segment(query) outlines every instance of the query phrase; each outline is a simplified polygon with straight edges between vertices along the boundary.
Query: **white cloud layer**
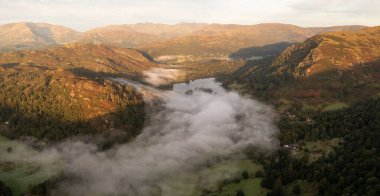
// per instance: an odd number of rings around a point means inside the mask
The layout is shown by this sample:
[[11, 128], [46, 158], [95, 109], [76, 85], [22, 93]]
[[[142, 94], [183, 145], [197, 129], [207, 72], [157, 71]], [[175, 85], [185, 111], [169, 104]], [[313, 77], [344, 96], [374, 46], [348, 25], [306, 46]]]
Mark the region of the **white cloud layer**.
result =
[[78, 30], [86, 30], [94, 27], [112, 24], [119, 24], [145, 22], [168, 23], [170, 24], [182, 22], [228, 23], [251, 24], [270, 22], [274, 22], [289, 23], [304, 26], [325, 26], [355, 24], [369, 25], [371, 26], [380, 24], [380, 1], [376, 0], [286, 0], [188, 0], [83, 0], [79, 1], [69, 0], [0, 0], [0, 23], [5, 23], [21, 21], [44, 22], [59, 24], [71, 27]]
[[[128, 143], [120, 145], [106, 151], [100, 151], [93, 145], [77, 141], [69, 141], [47, 150], [39, 152], [21, 146], [13, 149], [12, 153], [7, 153], [2, 160], [41, 164], [43, 169], [50, 173], [61, 173], [67, 176], [74, 177], [59, 183], [55, 195], [81, 196], [86, 195], [134, 195], [138, 196], [155, 195], [192, 195], [166, 183], [166, 179], [177, 178], [179, 174], [190, 173], [209, 167], [228, 157], [232, 159], [248, 148], [254, 149], [265, 154], [272, 152], [280, 146], [277, 137], [278, 130], [274, 123], [275, 115], [272, 108], [235, 92], [229, 92], [213, 79], [200, 79], [188, 83], [176, 84], [171, 91], [162, 91], [163, 106], [155, 112], [150, 113], [149, 121], [136, 139]], [[222, 175], [230, 175], [236, 172], [236, 168], [229, 168], [228, 172], [211, 176], [215, 180], [225, 179]], [[179, 182], [188, 186], [193, 187], [197, 185], [202, 186], [202, 180], [200, 177], [197, 182], [189, 181]]]

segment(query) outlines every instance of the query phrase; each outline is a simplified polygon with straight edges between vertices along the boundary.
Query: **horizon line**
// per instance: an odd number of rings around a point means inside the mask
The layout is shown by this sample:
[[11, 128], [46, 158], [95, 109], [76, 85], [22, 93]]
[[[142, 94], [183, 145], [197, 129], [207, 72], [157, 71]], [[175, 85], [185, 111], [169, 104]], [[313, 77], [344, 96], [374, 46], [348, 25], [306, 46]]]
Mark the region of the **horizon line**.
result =
[[274, 22], [270, 22], [256, 23], [250, 24], [228, 23], [222, 23], [214, 22], [216, 23], [195, 22], [184, 22], [172, 23], [150, 22], [126, 23], [116, 23], [105, 25], [98, 26], [90, 28], [86, 30], [79, 30], [75, 28], [69, 26], [63, 25], [57, 23], [43, 22], [21, 21], [14, 21], [16, 22], [12, 22], [0, 23], [0, 26], [14, 24], [23, 23], [40, 24], [44, 24], [63, 27], [68, 28], [77, 32], [84, 32], [99, 28], [109, 27], [112, 26], [133, 25], [151, 24], [154, 25], [165, 25], [172, 26], [184, 24], [194, 25], [198, 24], [209, 25], [227, 25], [246, 26], [250, 26], [261, 25], [270, 24], [287, 25], [299, 27], [304, 28], [322, 28], [337, 27], [352, 26], [373, 27], [380, 26], [380, 24], [378, 25], [371, 26], [358, 24], [345, 24], [341, 25], [325, 26], [304, 26], [288, 23]]

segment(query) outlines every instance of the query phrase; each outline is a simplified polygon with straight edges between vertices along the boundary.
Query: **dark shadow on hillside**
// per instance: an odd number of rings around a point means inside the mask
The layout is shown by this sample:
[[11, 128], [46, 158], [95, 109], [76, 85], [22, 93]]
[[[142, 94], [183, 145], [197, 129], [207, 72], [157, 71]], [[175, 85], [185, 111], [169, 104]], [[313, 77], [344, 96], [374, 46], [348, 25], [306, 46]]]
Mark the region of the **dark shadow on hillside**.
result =
[[221, 78], [219, 79], [223, 80], [223, 84], [227, 85], [235, 81], [240, 83], [244, 83], [252, 78], [258, 77], [263, 78], [270, 68], [271, 64], [275, 58], [276, 57], [270, 56], [268, 56], [258, 60], [252, 61], [248, 61], [241, 67], [232, 73]]
[[103, 84], [104, 79], [113, 78], [127, 78], [134, 81], [139, 81], [139, 82], [143, 81], [143, 76], [141, 75], [136, 74], [118, 73], [117, 74], [111, 73], [101, 72], [97, 72], [83, 68], [74, 68], [72, 69], [68, 69], [68, 71], [69, 71], [75, 75], [75, 76], [82, 77], [89, 79], [96, 82], [100, 84]]
[[367, 98], [380, 96], [380, 59], [370, 62], [364, 62], [360, 64], [354, 65], [349, 69], [333, 69], [318, 73], [309, 76], [295, 77], [290, 73], [283, 73], [279, 75], [274, 74], [270, 68], [270, 64], [261, 63], [247, 65], [237, 72], [228, 82], [231, 83], [236, 81], [241, 84], [244, 84], [247, 92], [259, 99], [274, 104], [279, 103], [281, 99], [286, 100], [302, 108], [305, 105], [317, 106], [322, 104], [339, 102], [348, 103], [355, 103]]
[[0, 66], [5, 67], [3, 68], [8, 68], [15, 67], [19, 66], [19, 63], [7, 63], [5, 64], [1, 64]]
[[[76, 104], [70, 105], [66, 105], [64, 110], [60, 112], [44, 108], [56, 108], [54, 107], [49, 107], [46, 102], [39, 100], [29, 100], [29, 101], [41, 103], [38, 105], [32, 104], [28, 104], [27, 100], [21, 104], [15, 104], [11, 105], [6, 102], [0, 103], [0, 134], [12, 139], [17, 139], [26, 136], [30, 136], [41, 141], [52, 142], [60, 141], [67, 138], [71, 138], [80, 136], [88, 138], [93, 138], [101, 135], [99, 144], [102, 148], [106, 148], [114, 143], [124, 142], [139, 134], [143, 126], [145, 119], [144, 101], [130, 100], [129, 99], [118, 104], [116, 112], [112, 112], [89, 119], [84, 117], [80, 108], [72, 108]], [[120, 89], [120, 84], [115, 82], [114, 89]], [[117, 93], [121, 94], [125, 94], [126, 92], [118, 90]], [[11, 99], [15, 103], [18, 98], [16, 97]], [[59, 103], [49, 103], [52, 104], [61, 104]], [[44, 93], [42, 92], [34, 92], [37, 93]]]
[[155, 62], [154, 58], [152, 57], [146, 52], [142, 50], [137, 49], [133, 49], [136, 50], [140, 53], [146, 58], [150, 61]]
[[255, 47], [243, 48], [238, 50], [234, 52], [229, 55], [229, 58], [236, 59], [248, 59], [254, 57], [264, 57], [275, 56], [279, 55], [282, 51], [292, 44], [293, 43], [285, 42], [278, 42], [280, 43], [271, 44], [263, 46]]

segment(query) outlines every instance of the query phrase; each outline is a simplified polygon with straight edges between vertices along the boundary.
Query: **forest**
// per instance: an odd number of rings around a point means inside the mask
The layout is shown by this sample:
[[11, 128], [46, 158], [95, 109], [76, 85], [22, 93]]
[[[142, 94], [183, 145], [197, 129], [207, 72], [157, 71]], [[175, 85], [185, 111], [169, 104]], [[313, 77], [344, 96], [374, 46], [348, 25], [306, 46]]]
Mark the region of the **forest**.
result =
[[[123, 85], [104, 79], [99, 79], [95, 82], [89, 79], [79, 78], [69, 78], [73, 75], [56, 76], [59, 74], [51, 74], [44, 72], [27, 71], [23, 72], [8, 73], [0, 76], [1, 80], [0, 85], [0, 119], [2, 134], [10, 138], [18, 138], [22, 136], [30, 136], [47, 141], [58, 141], [68, 137], [86, 134], [96, 134], [103, 133], [110, 129], [121, 129], [127, 132], [131, 136], [137, 135], [142, 128], [145, 114], [144, 109], [144, 103], [141, 96], [130, 85]], [[99, 88], [101, 92], [95, 91], [91, 91], [93, 86]]]
[[281, 139], [283, 143], [303, 141], [302, 142], [322, 140], [322, 141], [334, 138], [341, 138], [344, 140], [330, 152], [324, 155], [316, 161], [309, 161], [309, 154], [308, 149], [299, 149], [300, 152], [295, 153], [287, 149], [281, 149], [274, 155], [263, 162], [266, 174], [261, 186], [272, 190], [268, 195], [286, 195], [283, 188], [292, 184], [292, 194], [297, 195], [302, 195], [301, 189], [297, 182], [304, 181], [314, 185], [318, 195], [380, 195], [380, 158], [379, 154], [380, 148], [380, 98], [375, 98], [358, 103], [348, 108], [336, 111], [310, 114], [308, 114], [308, 123], [289, 123], [285, 120], [279, 122], [281, 133]]

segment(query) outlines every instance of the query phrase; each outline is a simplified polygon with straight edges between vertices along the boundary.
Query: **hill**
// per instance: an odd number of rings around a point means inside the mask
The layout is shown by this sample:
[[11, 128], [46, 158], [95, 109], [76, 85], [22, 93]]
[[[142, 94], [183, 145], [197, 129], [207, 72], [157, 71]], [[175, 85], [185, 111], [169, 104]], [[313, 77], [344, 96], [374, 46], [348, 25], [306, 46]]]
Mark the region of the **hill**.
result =
[[[156, 57], [168, 55], [190, 55], [200, 57], [227, 57], [232, 53], [239, 52], [239, 49], [248, 49], [252, 47], [271, 45], [286, 42], [290, 43], [303, 41], [312, 36], [323, 32], [345, 30], [355, 30], [365, 28], [362, 26], [349, 26], [327, 27], [305, 28], [293, 25], [281, 24], [236, 25], [228, 24], [181, 23], [173, 25], [150, 23], [146, 23], [119, 25], [114, 25], [92, 29], [85, 32], [77, 32], [68, 28], [60, 26], [41, 23], [13, 23], [0, 26], [0, 52], [28, 49], [39, 49], [54, 45], [58, 45], [68, 43], [79, 43], [102, 44], [128, 48], [132, 47], [141, 49]], [[249, 53], [245, 55], [249, 55], [253, 56]]]
[[62, 44], [75, 41], [80, 37], [80, 33], [66, 27], [55, 25], [48, 24], [44, 23], [37, 23], [21, 22], [19, 23], [15, 23], [0, 25], [0, 52], [16, 50], [27, 49], [38, 49], [53, 45]]
[[16, 64], [19, 66], [44, 66], [48, 67], [75, 68], [82, 68], [96, 72], [100, 72], [116, 74], [139, 74], [141, 71], [146, 70], [156, 65], [146, 58], [145, 54], [136, 50], [102, 45], [84, 44], [68, 44], [63, 46], [55, 47], [44, 50], [37, 51], [33, 50], [17, 51], [18, 52], [4, 53], [0, 54], [0, 64], [11, 66], [11, 64]]
[[325, 33], [311, 38], [302, 43], [293, 45], [285, 50], [274, 62], [272, 66], [273, 66], [277, 73], [287, 73], [296, 76], [308, 76], [334, 69], [350, 69], [355, 65], [359, 65], [370, 62], [377, 61], [380, 56], [380, 27], [374, 27], [372, 28], [368, 28], [358, 31], [346, 31]]
[[144, 119], [144, 103], [141, 95], [128, 85], [122, 85], [112, 81], [108, 77], [123, 77], [130, 76], [138, 77], [141, 72], [157, 65], [145, 58], [143, 54], [135, 50], [87, 44], [75, 44], [38, 51], [22, 51], [0, 54], [0, 119], [2, 134], [12, 138], [17, 138], [23, 136], [33, 136], [41, 139], [54, 140], [90, 133], [111, 133], [110, 130], [118, 130], [127, 135], [134, 135], [141, 129]]
[[[146, 51], [154, 57], [168, 55], [183, 55], [226, 57], [240, 49], [245, 48], [270, 45], [283, 42], [300, 42], [318, 33], [331, 30], [331, 28], [318, 29], [316, 28], [305, 28], [293, 25], [281, 24], [269, 24], [247, 25], [231, 25], [211, 24], [203, 26], [200, 30], [194, 32], [189, 35], [175, 38], [159, 42], [146, 44], [138, 47]], [[336, 27], [334, 30], [350, 28], [360, 29], [360, 27], [350, 27]]]
[[247, 86], [246, 91], [264, 99], [272, 101], [280, 108], [284, 110], [291, 108], [299, 110], [322, 110], [344, 106], [372, 97], [380, 95], [380, 52], [379, 48], [380, 44], [380, 27], [374, 27], [356, 31], [351, 31], [331, 32], [317, 35], [301, 43], [290, 46], [276, 58], [268, 58], [248, 63], [235, 73], [235, 80]]
[[199, 24], [181, 23], [176, 25], [172, 25], [149, 23], [140, 23], [136, 24], [114, 25], [103, 27], [96, 28], [88, 31], [83, 34], [83, 38], [81, 38], [80, 42], [89, 43], [99, 43], [123, 47], [135, 47], [143, 44], [161, 41], [190, 34], [200, 29], [206, 25], [204, 24]]

